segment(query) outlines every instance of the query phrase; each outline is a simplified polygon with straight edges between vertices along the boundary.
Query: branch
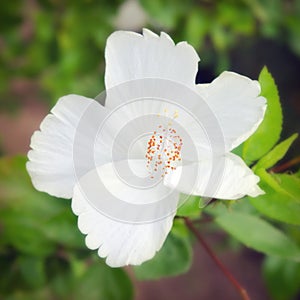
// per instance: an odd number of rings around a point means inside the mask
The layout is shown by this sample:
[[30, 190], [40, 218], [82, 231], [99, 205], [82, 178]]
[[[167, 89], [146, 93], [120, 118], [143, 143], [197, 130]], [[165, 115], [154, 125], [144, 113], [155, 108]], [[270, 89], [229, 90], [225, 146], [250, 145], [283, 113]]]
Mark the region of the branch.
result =
[[189, 229], [195, 236], [197, 239], [201, 244], [208, 254], [212, 259], [218, 267], [228, 279], [237, 290], [240, 294], [243, 300], [250, 300], [250, 298], [247, 292], [239, 283], [230, 272], [217, 257], [213, 252], [212, 250], [206, 242], [202, 237], [193, 223], [189, 218], [185, 217], [183, 217], [184, 220], [186, 225]]
[[282, 164], [283, 165], [276, 166], [271, 169], [272, 172], [276, 173], [284, 171], [291, 167], [300, 163], [300, 156], [297, 157], [287, 162]]

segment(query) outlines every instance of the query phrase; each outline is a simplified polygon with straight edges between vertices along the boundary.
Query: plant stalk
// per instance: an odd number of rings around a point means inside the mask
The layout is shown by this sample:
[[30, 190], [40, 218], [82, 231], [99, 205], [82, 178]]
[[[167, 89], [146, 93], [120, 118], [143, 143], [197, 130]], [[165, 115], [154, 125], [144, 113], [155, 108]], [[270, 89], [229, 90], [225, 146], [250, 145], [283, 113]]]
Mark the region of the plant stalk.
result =
[[280, 165], [276, 166], [271, 169], [272, 172], [277, 173], [284, 171], [295, 165], [299, 164], [300, 162], [300, 156], [297, 157]]
[[193, 223], [189, 218], [185, 217], [183, 217], [184, 220], [186, 225], [189, 229], [195, 236], [200, 243], [218, 267], [232, 284], [240, 294], [242, 299], [245, 300], [250, 300], [250, 298], [247, 292], [235, 278], [232, 274], [223, 264], [217, 257], [209, 246], [206, 242], [202, 237]]

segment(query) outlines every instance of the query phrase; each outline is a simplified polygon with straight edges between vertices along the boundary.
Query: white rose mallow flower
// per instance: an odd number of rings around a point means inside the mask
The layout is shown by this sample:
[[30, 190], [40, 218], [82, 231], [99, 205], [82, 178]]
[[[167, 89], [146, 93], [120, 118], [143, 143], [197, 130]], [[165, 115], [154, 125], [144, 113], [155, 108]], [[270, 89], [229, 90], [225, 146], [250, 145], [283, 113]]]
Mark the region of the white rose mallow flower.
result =
[[106, 91], [95, 100], [76, 95], [69, 95], [61, 98], [33, 135], [28, 156], [27, 168], [35, 188], [61, 198], [72, 198], [72, 210], [78, 217], [78, 226], [81, 232], [86, 235], [86, 246], [91, 249], [97, 249], [100, 257], [106, 258], [106, 263], [111, 266], [138, 265], [152, 258], [162, 246], [171, 228], [178, 206], [182, 204], [179, 200], [180, 193], [191, 194], [222, 199], [238, 199], [246, 195], [254, 197], [263, 193], [257, 184], [259, 179], [247, 166], [241, 158], [230, 152], [254, 133], [263, 119], [267, 101], [260, 95], [260, 86], [258, 82], [232, 72], [224, 72], [210, 84], [195, 85], [199, 57], [192, 47], [184, 41], [175, 45], [172, 39], [164, 32], [159, 36], [145, 29], [142, 35], [125, 31], [117, 31], [108, 38], [105, 52], [106, 64], [105, 82]]

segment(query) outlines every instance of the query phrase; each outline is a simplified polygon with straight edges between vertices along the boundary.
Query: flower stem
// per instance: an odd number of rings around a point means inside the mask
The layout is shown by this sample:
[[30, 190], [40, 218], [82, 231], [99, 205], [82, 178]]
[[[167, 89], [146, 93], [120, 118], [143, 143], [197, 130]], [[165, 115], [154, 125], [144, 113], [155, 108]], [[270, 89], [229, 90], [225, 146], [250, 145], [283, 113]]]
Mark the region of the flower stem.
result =
[[234, 277], [230, 272], [217, 257], [209, 246], [206, 242], [202, 237], [193, 223], [189, 218], [185, 217], [183, 217], [184, 220], [186, 225], [189, 229], [195, 236], [197, 239], [201, 244], [211, 258], [228, 279], [237, 290], [240, 294], [243, 300], [250, 300], [250, 298], [247, 292]]
[[276, 173], [284, 171], [291, 167], [300, 163], [300, 156], [297, 157], [281, 165], [273, 167], [271, 170], [272, 172]]

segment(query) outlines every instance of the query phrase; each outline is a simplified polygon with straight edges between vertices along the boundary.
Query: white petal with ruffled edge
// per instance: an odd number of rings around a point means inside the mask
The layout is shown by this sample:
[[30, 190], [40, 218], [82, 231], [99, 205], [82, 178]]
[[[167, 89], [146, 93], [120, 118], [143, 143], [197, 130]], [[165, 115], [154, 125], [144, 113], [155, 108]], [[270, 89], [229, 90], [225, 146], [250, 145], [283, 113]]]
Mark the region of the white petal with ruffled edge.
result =
[[259, 177], [255, 175], [252, 171], [244, 162], [241, 158], [231, 153], [229, 153], [222, 156], [216, 157], [210, 160], [205, 160], [189, 164], [179, 168], [169, 176], [166, 176], [164, 181], [167, 186], [171, 188], [174, 188], [186, 194], [191, 194], [220, 199], [225, 199], [232, 200], [241, 198], [246, 195], [253, 197], [255, 197], [264, 193], [257, 184], [259, 181]]
[[260, 86], [258, 82], [247, 77], [231, 72], [223, 72], [220, 76], [215, 79], [211, 84], [197, 85], [198, 93], [205, 99], [211, 108], [219, 122], [219, 126], [223, 132], [226, 149], [228, 151], [232, 150], [254, 133], [263, 119], [266, 107], [266, 101], [264, 97], [259, 96], [260, 92]]
[[[148, 219], [147, 222], [141, 222], [141, 214], [147, 214], [147, 207], [143, 205], [147, 202], [155, 201], [165, 197], [168, 189], [164, 186], [151, 188], [148, 190], [138, 189], [128, 185], [129, 193], [123, 193], [125, 184], [123, 179], [115, 173], [115, 169], [119, 167], [112, 164], [107, 164], [85, 175], [75, 187], [72, 202], [72, 207], [73, 211], [78, 217], [78, 226], [82, 233], [86, 234], [86, 244], [89, 249], [98, 249], [98, 256], [106, 258], [106, 263], [113, 267], [121, 267], [129, 264], [134, 265], [138, 265], [147, 260], [151, 259], [162, 246], [172, 226], [173, 219], [175, 215], [178, 198], [178, 192], [170, 196], [170, 210], [159, 219], [158, 214], [154, 215], [152, 220]], [[100, 203], [104, 197], [103, 207], [97, 202], [97, 197]], [[121, 205], [114, 205], [116, 200], [120, 200]], [[152, 206], [155, 208], [156, 203]]]
[[105, 81], [106, 89], [108, 90], [113, 87], [122, 83], [133, 80], [147, 78], [155, 78], [166, 79], [190, 86], [194, 86], [196, 74], [198, 69], [198, 64], [199, 58], [194, 48], [185, 42], [180, 42], [176, 46], [170, 36], [162, 32], [160, 37], [149, 30], [143, 29], [143, 35], [126, 31], [118, 31], [111, 34], [107, 41], [105, 52], [106, 64]]
[[[106, 263], [112, 267], [121, 267], [127, 265], [139, 265], [145, 261], [150, 260], [162, 246], [172, 226], [174, 215], [167, 218], [153, 223], [139, 224], [132, 224], [119, 222], [109, 218], [101, 214], [91, 207], [82, 213], [74, 211], [75, 214], [79, 214], [78, 226], [82, 233], [87, 234], [86, 239], [86, 244], [89, 249], [98, 249], [98, 255], [103, 258], [106, 258]], [[74, 203], [85, 200], [75, 191], [73, 202]]]
[[[92, 153], [87, 154], [85, 149], [87, 144], [93, 145], [93, 137], [91, 134], [96, 130], [100, 120], [104, 119], [107, 114], [107, 110], [95, 101], [86, 97], [75, 95], [69, 95], [61, 98], [40, 125], [40, 130], [35, 132], [31, 139], [30, 150], [28, 154], [29, 160], [26, 165], [29, 174], [30, 174], [34, 187], [38, 190], [46, 192], [54, 196], [66, 198], [71, 198], [73, 194], [73, 189], [77, 180], [74, 168], [73, 154], [75, 138], [79, 141], [77, 145], [81, 157], [77, 163], [82, 170], [86, 164], [86, 156]], [[89, 117], [87, 122], [79, 128], [79, 124], [87, 110], [92, 111], [93, 118]], [[106, 157], [102, 151], [98, 151], [97, 157], [101, 157], [103, 163]]]

